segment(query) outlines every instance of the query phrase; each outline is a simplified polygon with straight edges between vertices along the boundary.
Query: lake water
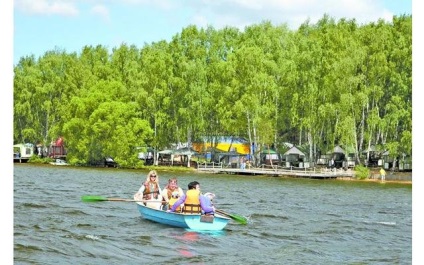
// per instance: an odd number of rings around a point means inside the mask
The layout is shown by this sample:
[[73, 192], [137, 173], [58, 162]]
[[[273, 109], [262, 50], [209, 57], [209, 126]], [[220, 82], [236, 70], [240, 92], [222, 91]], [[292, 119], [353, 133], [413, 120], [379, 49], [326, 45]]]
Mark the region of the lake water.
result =
[[359, 182], [353, 181], [298, 179], [260, 176], [247, 176], [192, 173], [159, 172], [161, 187], [165, 185], [168, 178], [177, 177], [180, 185], [186, 192], [188, 182], [195, 180], [200, 181], [202, 192], [214, 192], [216, 196], [215, 203], [216, 207], [226, 212], [245, 216], [250, 220], [247, 226], [231, 221], [222, 232], [197, 232], [170, 227], [142, 219], [134, 202], [107, 202], [85, 203], [80, 200], [82, 195], [98, 195], [131, 199], [145, 178], [148, 171], [102, 168], [81, 168], [44, 165], [14, 164], [14, 264], [234, 264], [412, 264], [412, 186], [403, 184]]

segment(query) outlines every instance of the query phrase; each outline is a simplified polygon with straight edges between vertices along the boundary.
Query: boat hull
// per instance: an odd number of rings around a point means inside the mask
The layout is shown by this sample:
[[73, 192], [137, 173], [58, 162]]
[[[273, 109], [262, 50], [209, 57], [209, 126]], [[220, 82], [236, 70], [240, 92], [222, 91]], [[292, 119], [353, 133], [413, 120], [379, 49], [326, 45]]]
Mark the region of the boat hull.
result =
[[230, 219], [224, 216], [216, 215], [212, 217], [208, 217], [197, 214], [185, 214], [172, 212], [168, 212], [147, 207], [141, 202], [137, 202], [137, 206], [140, 213], [143, 218], [148, 220], [167, 225], [183, 228], [187, 228], [192, 230], [205, 231], [215, 231], [224, 229], [228, 223]]

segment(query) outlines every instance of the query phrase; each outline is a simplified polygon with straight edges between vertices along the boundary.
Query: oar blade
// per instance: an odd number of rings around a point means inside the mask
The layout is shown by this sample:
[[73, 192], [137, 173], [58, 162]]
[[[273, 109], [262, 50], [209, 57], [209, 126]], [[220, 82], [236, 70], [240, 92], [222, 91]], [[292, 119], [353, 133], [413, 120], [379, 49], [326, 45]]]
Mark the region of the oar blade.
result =
[[225, 212], [221, 210], [216, 209], [216, 213], [217, 212], [221, 214], [229, 217], [235, 221], [239, 222], [238, 223], [246, 225], [248, 222], [247, 218], [246, 218], [243, 216], [238, 215], [234, 214], [230, 214]]
[[108, 198], [102, 196], [94, 195], [85, 195], [81, 197], [81, 200], [84, 202], [93, 202], [104, 201], [108, 201]]
[[247, 224], [247, 218], [246, 218], [242, 216], [232, 214], [231, 217], [233, 219], [238, 222], [242, 224]]

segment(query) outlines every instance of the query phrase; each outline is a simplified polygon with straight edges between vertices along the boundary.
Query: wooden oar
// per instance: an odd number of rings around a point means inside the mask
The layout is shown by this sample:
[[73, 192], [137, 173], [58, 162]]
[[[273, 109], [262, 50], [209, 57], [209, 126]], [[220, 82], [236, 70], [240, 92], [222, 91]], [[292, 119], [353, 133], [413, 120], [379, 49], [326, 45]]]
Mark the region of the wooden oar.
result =
[[94, 202], [105, 201], [109, 201], [128, 202], [157, 202], [162, 203], [162, 201], [141, 200], [135, 200], [119, 198], [110, 198], [102, 196], [94, 195], [85, 195], [81, 197], [81, 200], [85, 202]]
[[222, 215], [229, 217], [234, 220], [242, 224], [247, 224], [247, 218], [246, 218], [243, 216], [232, 214], [230, 214], [218, 209], [215, 209], [216, 212]]

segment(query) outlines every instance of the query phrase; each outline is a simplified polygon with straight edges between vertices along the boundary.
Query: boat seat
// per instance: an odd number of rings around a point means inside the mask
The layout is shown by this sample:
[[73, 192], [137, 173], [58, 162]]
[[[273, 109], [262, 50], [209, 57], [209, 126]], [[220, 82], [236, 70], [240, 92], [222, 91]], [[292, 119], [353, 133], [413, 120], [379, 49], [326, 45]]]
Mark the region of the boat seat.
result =
[[189, 213], [194, 214], [201, 213], [201, 208], [199, 204], [185, 204], [183, 208], [183, 213]]

